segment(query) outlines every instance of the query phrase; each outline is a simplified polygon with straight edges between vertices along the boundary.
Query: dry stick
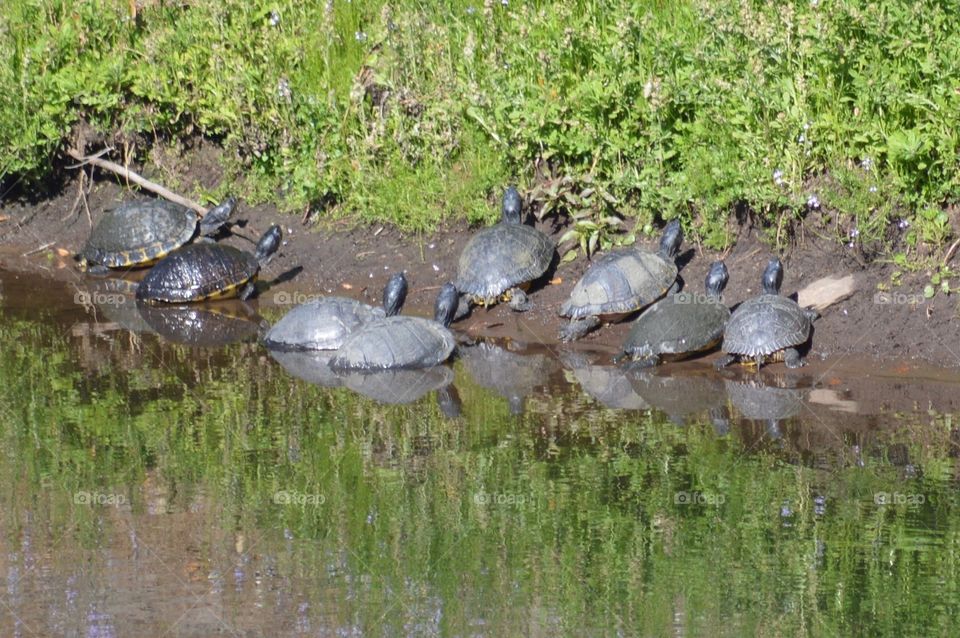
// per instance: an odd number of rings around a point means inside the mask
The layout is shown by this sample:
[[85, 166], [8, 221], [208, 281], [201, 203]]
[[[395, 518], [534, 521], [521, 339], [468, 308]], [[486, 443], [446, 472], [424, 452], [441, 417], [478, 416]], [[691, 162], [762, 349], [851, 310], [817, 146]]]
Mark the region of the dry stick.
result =
[[960, 245], [960, 239], [957, 239], [949, 248], [944, 257], [942, 264], [945, 266], [947, 265]]
[[90, 156], [84, 157], [72, 149], [68, 149], [67, 154], [83, 164], [90, 164], [107, 170], [119, 175], [124, 178], [137, 184], [143, 188], [159, 195], [164, 198], [193, 210], [202, 216], [208, 210], [199, 204], [174, 193], [166, 188], [148, 180], [136, 173], [116, 163], [101, 159], [96, 156]]

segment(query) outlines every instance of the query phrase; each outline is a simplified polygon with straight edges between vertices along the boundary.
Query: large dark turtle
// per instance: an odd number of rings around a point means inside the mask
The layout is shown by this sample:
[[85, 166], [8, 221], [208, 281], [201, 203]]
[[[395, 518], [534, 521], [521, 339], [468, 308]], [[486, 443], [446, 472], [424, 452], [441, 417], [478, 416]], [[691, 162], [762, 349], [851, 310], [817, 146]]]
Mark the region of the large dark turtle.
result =
[[571, 341], [580, 338], [599, 325], [602, 317], [612, 321], [644, 308], [661, 298], [675, 285], [678, 271], [675, 260], [683, 236], [679, 220], [673, 220], [667, 225], [657, 253], [635, 248], [619, 250], [604, 254], [593, 263], [572, 290], [569, 298], [560, 309], [560, 316], [571, 318], [570, 323], [560, 330], [561, 341]]
[[794, 301], [779, 294], [783, 273], [783, 266], [779, 259], [773, 258], [769, 262], [762, 276], [763, 294], [745, 301], [733, 312], [724, 332], [722, 348], [727, 354], [716, 363], [718, 369], [738, 360], [756, 365], [758, 369], [767, 361], [784, 361], [788, 368], [797, 368], [805, 365], [796, 347], [806, 343], [809, 339], [812, 331], [812, 323], [819, 315], [814, 310], [802, 308]]
[[236, 200], [232, 197], [208, 211], [200, 220], [194, 211], [167, 200], [145, 199], [127, 202], [105, 213], [91, 233], [86, 244], [77, 257], [80, 262], [80, 268], [92, 273], [101, 273], [113, 268], [146, 266], [153, 263], [199, 236], [208, 236], [215, 233], [225, 224], [236, 205]]
[[458, 275], [454, 285], [464, 296], [464, 302], [456, 318], [466, 314], [470, 303], [486, 306], [492, 305], [502, 300], [509, 302], [511, 309], [520, 312], [528, 310], [531, 305], [522, 287], [541, 277], [551, 265], [555, 252], [555, 243], [543, 233], [532, 227], [523, 224], [521, 217], [522, 201], [516, 188], [510, 186], [504, 194], [502, 208], [503, 219], [498, 224], [480, 231], [472, 237], [464, 248], [458, 263]]
[[693, 294], [685, 291], [668, 296], [647, 308], [633, 324], [625, 343], [623, 353], [616, 358], [616, 362], [628, 357], [633, 360], [632, 366], [657, 365], [661, 359], [682, 359], [711, 349], [720, 344], [731, 311], [722, 302], [721, 295], [728, 279], [728, 271], [723, 261], [716, 261], [705, 279], [705, 295]]
[[460, 294], [454, 286], [448, 283], [443, 286], [436, 300], [434, 320], [408, 316], [395, 316], [369, 322], [351, 334], [339, 349], [338, 354], [331, 362], [331, 368], [336, 372], [413, 368], [426, 368], [443, 363], [450, 357], [456, 345], [456, 340], [448, 328], [457, 309]]
[[255, 255], [233, 247], [216, 244], [192, 244], [185, 246], [164, 258], [154, 266], [138, 286], [136, 296], [140, 301], [174, 303], [192, 302], [210, 299], [237, 296], [242, 300], [250, 298], [255, 291], [254, 283], [261, 267], [277, 250], [281, 242], [282, 234], [279, 226], [274, 225], [267, 230], [258, 242]]
[[383, 290], [383, 308], [376, 308], [352, 299], [341, 297], [326, 297], [301, 304], [289, 312], [269, 330], [264, 339], [264, 343], [269, 349], [292, 350], [334, 350], [340, 347], [348, 336], [359, 327], [373, 320], [396, 315], [402, 307], [407, 291], [407, 282], [403, 272], [393, 275]]

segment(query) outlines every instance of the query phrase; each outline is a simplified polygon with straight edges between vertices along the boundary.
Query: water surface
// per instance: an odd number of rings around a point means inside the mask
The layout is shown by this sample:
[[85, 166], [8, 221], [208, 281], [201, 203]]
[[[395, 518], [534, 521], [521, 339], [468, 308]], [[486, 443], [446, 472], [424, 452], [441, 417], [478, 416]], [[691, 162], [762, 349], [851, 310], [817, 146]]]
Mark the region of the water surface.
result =
[[375, 636], [830, 635], [955, 635], [960, 604], [957, 379], [930, 373], [903, 378], [848, 362], [815, 363], [797, 375], [773, 365], [760, 375], [734, 372], [721, 377], [695, 363], [629, 376], [598, 354], [498, 341], [467, 348], [451, 368], [409, 377], [337, 379], [312, 357], [273, 357], [254, 341], [261, 320], [255, 307], [232, 304], [154, 315], [105, 296], [113, 291], [71, 286], [0, 271], [3, 298], [0, 307], [0, 571], [0, 636], [236, 635]]

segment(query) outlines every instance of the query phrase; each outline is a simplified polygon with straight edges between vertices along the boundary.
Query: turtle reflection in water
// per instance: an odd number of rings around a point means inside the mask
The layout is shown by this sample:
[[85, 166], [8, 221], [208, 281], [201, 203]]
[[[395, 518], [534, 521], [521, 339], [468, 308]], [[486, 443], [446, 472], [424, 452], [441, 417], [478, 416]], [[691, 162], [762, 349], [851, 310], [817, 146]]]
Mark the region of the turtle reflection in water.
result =
[[237, 342], [254, 341], [258, 338], [261, 327], [261, 320], [254, 311], [243, 303], [220, 304], [216, 306], [156, 306], [138, 301], [136, 305], [144, 322], [156, 333], [168, 341], [199, 347], [215, 347]]
[[465, 369], [477, 384], [507, 399], [510, 407], [511, 414], [518, 415], [523, 413], [525, 398], [546, 385], [553, 374], [559, 370], [559, 363], [550, 356], [540, 353], [522, 355], [489, 342], [484, 341], [470, 347], [460, 348], [459, 356]]
[[312, 384], [329, 388], [345, 386], [378, 402], [390, 404], [412, 403], [434, 389], [437, 393], [437, 402], [442, 414], [450, 418], [459, 417], [461, 410], [461, 402], [453, 382], [454, 374], [446, 365], [423, 370], [391, 370], [372, 372], [368, 371], [339, 374], [330, 369], [330, 360], [336, 355], [336, 351], [278, 350], [269, 348], [270, 355], [292, 376]]
[[725, 383], [727, 395], [742, 419], [766, 422], [767, 434], [773, 439], [780, 439], [781, 435], [779, 422], [797, 415], [802, 411], [806, 393], [802, 389], [780, 387], [768, 385], [756, 380], [732, 381], [728, 379]]
[[454, 372], [447, 366], [434, 366], [426, 369], [402, 369], [350, 372], [342, 374], [344, 386], [358, 393], [383, 404], [405, 404], [414, 402], [430, 392], [443, 389], [453, 383]]
[[618, 366], [593, 364], [583, 353], [568, 351], [561, 354], [561, 359], [565, 367], [569, 370], [584, 392], [606, 407], [617, 409], [636, 410], [644, 410], [649, 408], [649, 404], [635, 390], [627, 373]]
[[715, 377], [700, 375], [667, 375], [636, 369], [629, 374], [634, 390], [648, 402], [650, 406], [666, 414], [670, 420], [678, 425], [692, 424], [697, 421], [697, 417], [707, 416], [719, 435], [727, 434], [729, 427], [729, 418], [724, 381]]

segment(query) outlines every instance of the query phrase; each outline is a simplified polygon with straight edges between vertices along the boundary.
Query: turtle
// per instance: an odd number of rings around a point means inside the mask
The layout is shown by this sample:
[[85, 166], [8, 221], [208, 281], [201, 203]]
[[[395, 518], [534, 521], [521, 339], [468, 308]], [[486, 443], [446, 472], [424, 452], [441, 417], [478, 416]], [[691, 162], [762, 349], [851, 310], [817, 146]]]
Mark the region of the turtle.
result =
[[260, 269], [278, 249], [283, 236], [279, 225], [273, 225], [263, 235], [257, 245], [255, 255], [231, 246], [208, 243], [191, 244], [183, 247], [160, 260], [147, 274], [137, 287], [136, 298], [141, 301], [172, 303], [181, 303], [238, 296], [242, 301], [250, 298], [255, 291], [255, 281]]
[[578, 339], [599, 325], [602, 317], [611, 320], [617, 320], [631, 313], [641, 310], [659, 299], [672, 289], [678, 289], [677, 278], [678, 270], [675, 260], [683, 235], [679, 220], [673, 220], [666, 226], [657, 254], [635, 248], [622, 249], [603, 254], [588, 269], [572, 290], [568, 299], [560, 309], [560, 316], [570, 318], [571, 322], [560, 330], [560, 339], [565, 342]]
[[151, 265], [173, 251], [199, 237], [206, 238], [220, 230], [227, 222], [237, 203], [236, 198], [230, 197], [198, 219], [197, 214], [185, 206], [166, 200], [144, 199], [127, 202], [105, 213], [91, 233], [84, 247], [77, 256], [80, 269], [95, 274], [102, 274], [113, 268], [140, 267]]
[[468, 242], [461, 253], [458, 264], [458, 274], [454, 284], [464, 297], [455, 318], [459, 319], [468, 313], [470, 304], [489, 306], [505, 300], [511, 309], [518, 312], [528, 311], [532, 305], [523, 289], [543, 275], [552, 264], [555, 253], [555, 244], [547, 235], [521, 221], [522, 200], [515, 186], [510, 186], [504, 194], [502, 204], [502, 219], [497, 225], [478, 231]]
[[615, 363], [631, 358], [630, 367], [643, 367], [657, 364], [664, 359], [678, 360], [710, 350], [720, 344], [727, 321], [730, 317], [730, 310], [723, 304], [721, 296], [729, 277], [727, 268], [722, 260], [712, 264], [705, 281], [705, 295], [696, 295], [685, 292], [676, 293], [659, 300], [644, 311], [633, 324], [624, 345], [623, 352], [615, 358]]
[[457, 309], [459, 293], [453, 283], [446, 283], [441, 289], [436, 300], [434, 320], [409, 316], [394, 316], [368, 322], [349, 336], [340, 348], [336, 357], [331, 360], [331, 368], [337, 372], [395, 369], [427, 368], [445, 362], [451, 355], [456, 345], [456, 340], [448, 328]]
[[796, 347], [808, 342], [812, 332], [812, 322], [820, 316], [814, 309], [800, 307], [794, 300], [779, 294], [783, 276], [783, 266], [779, 258], [773, 258], [768, 263], [762, 276], [762, 294], [745, 301], [732, 313], [724, 332], [722, 348], [726, 354], [716, 362], [716, 367], [720, 369], [738, 360], [756, 365], [758, 370], [767, 361], [784, 361], [788, 368], [798, 368], [805, 365]]
[[385, 287], [383, 293], [383, 308], [376, 308], [353, 299], [341, 297], [326, 297], [303, 303], [290, 311], [267, 332], [263, 344], [270, 349], [287, 350], [334, 350], [340, 347], [348, 335], [360, 326], [372, 320], [396, 315], [403, 305], [407, 291], [407, 280], [401, 271], [393, 275]]

